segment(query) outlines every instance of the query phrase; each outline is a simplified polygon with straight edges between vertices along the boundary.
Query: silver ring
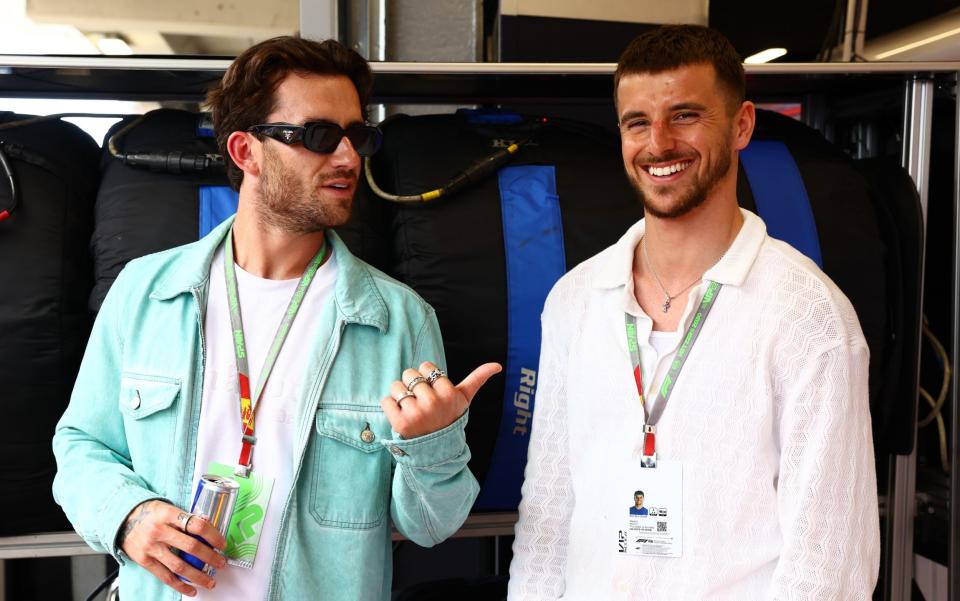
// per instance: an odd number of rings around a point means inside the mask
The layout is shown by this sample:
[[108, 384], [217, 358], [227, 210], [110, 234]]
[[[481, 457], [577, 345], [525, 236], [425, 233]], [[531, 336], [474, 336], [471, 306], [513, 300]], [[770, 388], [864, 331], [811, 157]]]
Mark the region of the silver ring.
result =
[[399, 405], [404, 399], [412, 397], [416, 397], [414, 396], [416, 395], [409, 391], [408, 391], [403, 394], [396, 397], [394, 397], [395, 402]]
[[187, 533], [189, 531], [187, 529], [190, 521], [195, 515], [191, 513], [180, 512], [177, 517], [177, 523], [180, 529], [183, 533]]
[[430, 372], [426, 378], [426, 383], [432, 386], [436, 381], [442, 377], [447, 377], [447, 373], [440, 369], [435, 369]]
[[417, 376], [410, 381], [406, 386], [408, 391], [412, 393], [415, 386], [421, 383], [426, 382], [426, 378], [422, 376]]

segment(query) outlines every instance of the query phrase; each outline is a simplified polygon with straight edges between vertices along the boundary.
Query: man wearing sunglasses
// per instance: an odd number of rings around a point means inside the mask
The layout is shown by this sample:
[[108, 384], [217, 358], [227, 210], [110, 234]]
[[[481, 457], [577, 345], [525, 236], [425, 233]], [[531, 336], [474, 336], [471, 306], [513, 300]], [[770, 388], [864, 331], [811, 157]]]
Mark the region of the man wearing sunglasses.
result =
[[[465, 520], [479, 487], [467, 467], [469, 453], [464, 434], [467, 407], [479, 387], [501, 368], [495, 364], [482, 365], [458, 385], [446, 378], [442, 342], [433, 310], [413, 292], [353, 257], [331, 229], [348, 220], [362, 160], [380, 145], [380, 131], [363, 120], [372, 77], [364, 59], [341, 44], [282, 37], [256, 45], [237, 58], [208, 98], [231, 185], [240, 192], [237, 214], [198, 242], [131, 262], [116, 281], [100, 310], [69, 407], [58, 427], [53, 441], [59, 468], [53, 491], [79, 533], [97, 550], [111, 553], [121, 564], [121, 596], [146, 600], [197, 597], [207, 599], [389, 599], [391, 585], [391, 525], [414, 542], [429, 546], [450, 536]], [[217, 516], [189, 512], [205, 474], [228, 477], [240, 486], [237, 508], [226, 537], [213, 527]], [[217, 572], [199, 571], [183, 554], [190, 554]]]

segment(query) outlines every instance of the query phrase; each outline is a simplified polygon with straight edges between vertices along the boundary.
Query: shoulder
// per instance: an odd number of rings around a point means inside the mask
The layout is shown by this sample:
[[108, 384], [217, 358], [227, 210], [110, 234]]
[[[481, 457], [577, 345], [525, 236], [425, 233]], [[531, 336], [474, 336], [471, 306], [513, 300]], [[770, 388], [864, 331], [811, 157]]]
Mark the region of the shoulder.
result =
[[115, 294], [122, 294], [125, 298], [146, 297], [161, 283], [171, 275], [186, 267], [195, 267], [187, 257], [191, 256], [200, 241], [153, 253], [132, 259], [124, 266], [111, 286], [110, 293]]
[[148, 276], [155, 273], [162, 274], [180, 265], [185, 260], [185, 256], [189, 254], [199, 246], [200, 240], [161, 251], [152, 253], [129, 260], [123, 271], [140, 276]]
[[605, 249], [574, 267], [558, 280], [552, 288], [546, 300], [544, 314], [580, 310], [589, 301], [592, 291], [602, 289], [601, 280], [605, 279], [611, 271], [617, 269], [618, 248], [619, 242]]
[[750, 276], [754, 289], [767, 290], [769, 304], [778, 307], [782, 318], [787, 321], [792, 329], [821, 338], [824, 344], [844, 343], [858, 345], [866, 345], [855, 309], [844, 293], [814, 262], [785, 242], [767, 236], [761, 247]]
[[336, 247], [337, 272], [336, 297], [337, 307], [340, 314], [350, 320], [378, 326], [384, 334], [390, 335], [422, 330], [436, 323], [435, 313], [432, 307], [413, 289], [356, 257], [343, 246]]
[[374, 285], [388, 306], [399, 306], [426, 313], [434, 313], [433, 307], [409, 286], [399, 281], [361, 260], [354, 258], [358, 263], [357, 267], [366, 270]]

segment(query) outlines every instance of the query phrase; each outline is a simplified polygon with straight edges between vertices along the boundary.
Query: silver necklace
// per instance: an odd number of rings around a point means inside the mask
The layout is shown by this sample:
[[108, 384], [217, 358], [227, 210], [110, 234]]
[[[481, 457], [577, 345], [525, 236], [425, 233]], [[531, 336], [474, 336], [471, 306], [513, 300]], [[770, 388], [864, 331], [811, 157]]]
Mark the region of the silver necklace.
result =
[[645, 262], [653, 275], [655, 280], [665, 297], [665, 301], [661, 306], [664, 314], [668, 313], [673, 300], [688, 290], [693, 286], [702, 280], [703, 276], [701, 275], [681, 290], [672, 295], [666, 289], [653, 266], [649, 258], [647, 250], [647, 245], [641, 239], [642, 250]]

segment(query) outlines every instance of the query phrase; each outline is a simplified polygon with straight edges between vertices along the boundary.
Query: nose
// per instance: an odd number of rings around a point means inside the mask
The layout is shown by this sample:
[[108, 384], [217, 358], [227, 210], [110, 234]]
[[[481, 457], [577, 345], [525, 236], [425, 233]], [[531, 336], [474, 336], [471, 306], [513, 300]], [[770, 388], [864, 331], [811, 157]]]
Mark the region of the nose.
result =
[[675, 142], [671, 128], [669, 123], [663, 120], [657, 120], [651, 123], [649, 140], [650, 144], [650, 153], [656, 155], [662, 155], [666, 151], [672, 150], [675, 146]]
[[331, 166], [339, 168], [356, 169], [359, 167], [360, 159], [359, 155], [348, 138], [343, 136], [335, 150], [330, 155]]

